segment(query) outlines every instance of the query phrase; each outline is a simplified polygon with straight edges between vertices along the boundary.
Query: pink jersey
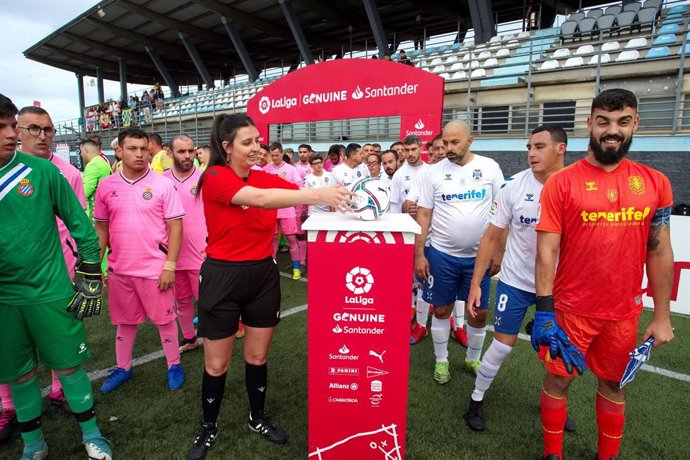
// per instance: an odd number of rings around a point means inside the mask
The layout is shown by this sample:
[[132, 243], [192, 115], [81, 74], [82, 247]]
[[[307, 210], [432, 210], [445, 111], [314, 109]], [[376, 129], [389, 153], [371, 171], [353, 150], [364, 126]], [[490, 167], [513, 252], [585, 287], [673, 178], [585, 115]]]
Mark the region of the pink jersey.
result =
[[[303, 181], [295, 167], [285, 162], [283, 162], [281, 166], [277, 167], [272, 163], [268, 163], [263, 169], [266, 173], [278, 176], [287, 181], [302, 187]], [[296, 218], [295, 207], [289, 207], [287, 208], [281, 208], [277, 210], [277, 219], [290, 218]]]
[[149, 169], [144, 176], [133, 182], [125, 178], [121, 171], [102, 180], [97, 188], [94, 213], [94, 220], [108, 222], [109, 226], [109, 246], [111, 251], [108, 258], [108, 273], [152, 279], [158, 279], [167, 258], [168, 233], [166, 221], [182, 218], [186, 214], [173, 182]]
[[171, 179], [174, 183], [184, 208], [185, 216], [183, 220], [183, 239], [176, 267], [177, 270], [199, 270], [204, 259], [208, 236], [203, 209], [203, 201], [197, 197], [197, 187], [202, 170], [195, 168], [191, 175], [181, 181], [176, 177], [173, 169], [166, 170], [163, 175]]
[[[67, 162], [56, 156], [51, 154], [50, 160], [60, 171], [67, 180], [71, 187], [74, 191], [79, 201], [84, 209], [86, 208], [86, 200], [84, 192], [83, 182], [81, 174], [79, 170]], [[70, 277], [74, 277], [74, 270], [77, 260], [77, 247], [75, 242], [70, 235], [69, 231], [61, 219], [56, 218], [57, 225], [63, 253], [67, 266]]]
[[301, 178], [303, 183], [306, 176], [313, 173], [313, 169], [309, 163], [308, 162], [305, 166], [300, 162], [296, 162], [295, 166]]

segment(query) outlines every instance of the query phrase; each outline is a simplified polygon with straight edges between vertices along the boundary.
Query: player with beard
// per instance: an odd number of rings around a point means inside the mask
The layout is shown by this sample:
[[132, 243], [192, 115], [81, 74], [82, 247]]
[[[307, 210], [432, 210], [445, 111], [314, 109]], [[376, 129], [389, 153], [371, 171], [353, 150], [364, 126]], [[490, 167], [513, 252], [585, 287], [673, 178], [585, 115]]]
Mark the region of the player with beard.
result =
[[390, 189], [391, 182], [394, 175], [398, 168], [398, 153], [394, 150], [385, 150], [381, 155], [381, 166], [383, 169], [384, 174], [380, 175], [382, 180]]
[[194, 326], [194, 310], [193, 299], [198, 299], [199, 271], [204, 258], [207, 234], [202, 201], [197, 199], [198, 191], [197, 185], [203, 171], [194, 166], [195, 149], [193, 139], [182, 133], [172, 138], [170, 144], [172, 154], [173, 166], [162, 174], [172, 180], [185, 212], [185, 216], [183, 220], [183, 238], [175, 270], [175, 278], [174, 289], [178, 318], [183, 337], [179, 344], [180, 354], [199, 348]]
[[[446, 384], [450, 379], [448, 360], [448, 340], [450, 333], [450, 317], [455, 307], [456, 300], [466, 301], [468, 295], [480, 238], [488, 226], [490, 207], [504, 180], [500, 167], [494, 160], [475, 154], [469, 150], [473, 140], [469, 126], [465, 121], [453, 120], [443, 128], [443, 141], [446, 148], [446, 159], [430, 167], [420, 178], [420, 195], [417, 212], [417, 219], [422, 231], [415, 238], [415, 273], [420, 280], [424, 280], [424, 300], [434, 306], [431, 330], [436, 360], [434, 378], [438, 384]], [[467, 328], [468, 344], [465, 366], [476, 375], [481, 351], [486, 333], [486, 323], [490, 284], [489, 271], [483, 274], [481, 285], [483, 294], [476, 317], [469, 319]]]
[[[587, 122], [590, 138], [587, 156], [553, 175], [547, 180], [541, 193], [540, 216], [537, 226], [536, 295], [536, 311], [532, 337], [533, 347], [542, 346], [547, 372], [541, 394], [541, 411], [544, 445], [544, 458], [562, 459], [562, 442], [569, 387], [574, 377], [573, 369], [582, 373], [588, 366], [597, 378], [596, 415], [598, 426], [598, 460], [617, 458], [625, 419], [625, 393], [619, 384], [638, 337], [638, 324], [642, 308], [642, 280], [645, 267], [654, 303], [654, 317], [642, 333], [642, 341], [654, 336], [656, 347], [671, 341], [674, 336], [670, 318], [670, 297], [673, 279], [673, 255], [670, 239], [670, 223], [672, 192], [669, 180], [660, 172], [625, 158], [639, 123], [636, 96], [627, 89], [612, 89], [601, 92], [593, 101]], [[553, 361], [554, 352], [563, 359]], [[549, 354], [543, 351], [550, 345]], [[582, 353], [583, 359], [573, 349]]]

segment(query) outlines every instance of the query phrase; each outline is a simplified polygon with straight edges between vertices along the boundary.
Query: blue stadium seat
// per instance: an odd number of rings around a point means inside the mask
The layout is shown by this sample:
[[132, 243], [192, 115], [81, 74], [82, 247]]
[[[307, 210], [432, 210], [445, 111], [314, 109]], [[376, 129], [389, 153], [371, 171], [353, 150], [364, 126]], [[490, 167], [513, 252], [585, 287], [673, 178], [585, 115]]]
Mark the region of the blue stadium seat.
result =
[[662, 22], [663, 25], [674, 24], [679, 24], [683, 22], [683, 17], [680, 15], [674, 15], [672, 16], [667, 16]]
[[668, 46], [661, 46], [659, 47], [655, 47], [650, 49], [647, 53], [644, 59], [659, 58], [666, 57], [670, 56], [670, 50]]
[[664, 35], [660, 35], [654, 40], [653, 45], [655, 46], [666, 45], [675, 44], [676, 42], [676, 35], [674, 34], [662, 34]]
[[677, 5], [670, 8], [667, 10], [668, 15], [673, 15], [677, 14], [682, 15], [688, 12], [688, 5], [686, 4], [680, 4], [682, 5]]
[[[686, 43], [685, 48], [685, 53], [684, 51], [685, 56], [690, 56], [690, 43]], [[682, 52], [683, 51], [683, 47], [680, 47], [677, 54], [680, 55]]]
[[659, 36], [660, 35], [665, 34], [676, 34], [680, 32], [680, 28], [678, 24], [666, 24], [661, 27], [658, 31]]

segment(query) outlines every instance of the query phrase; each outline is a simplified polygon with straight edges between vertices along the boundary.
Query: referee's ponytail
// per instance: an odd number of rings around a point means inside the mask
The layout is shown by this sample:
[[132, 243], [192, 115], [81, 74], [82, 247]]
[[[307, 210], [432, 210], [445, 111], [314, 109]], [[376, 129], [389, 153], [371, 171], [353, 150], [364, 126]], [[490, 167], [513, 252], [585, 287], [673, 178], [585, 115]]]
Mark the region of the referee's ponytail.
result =
[[[211, 133], [211, 141], [209, 159], [205, 170], [199, 180], [198, 187], [198, 191], [201, 192], [203, 182], [205, 177], [214, 166], [228, 166], [228, 161], [227, 154], [223, 146], [223, 142], [233, 143], [239, 129], [246, 127], [255, 127], [253, 120], [245, 113], [235, 113], [231, 114], [221, 114], [216, 116], [213, 122]], [[199, 198], [200, 193], [195, 197]]]

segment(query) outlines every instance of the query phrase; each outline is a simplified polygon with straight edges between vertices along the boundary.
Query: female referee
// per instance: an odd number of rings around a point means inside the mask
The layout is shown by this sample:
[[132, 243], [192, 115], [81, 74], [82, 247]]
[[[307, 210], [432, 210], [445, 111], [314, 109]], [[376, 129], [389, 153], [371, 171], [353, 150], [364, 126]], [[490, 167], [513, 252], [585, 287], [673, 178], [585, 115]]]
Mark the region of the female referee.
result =
[[259, 135], [252, 119], [244, 114], [218, 115], [214, 120], [211, 136], [211, 151], [207, 169], [201, 177], [198, 187], [203, 203], [208, 232], [207, 258], [201, 267], [198, 312], [198, 335], [204, 338], [204, 370], [202, 382], [202, 402], [203, 418], [200, 430], [187, 454], [189, 460], [204, 459], [217, 435], [217, 420], [224, 393], [225, 382], [240, 317], [246, 328], [244, 347], [245, 377], [250, 409], [248, 424], [250, 429], [277, 444], [285, 444], [287, 437], [284, 431], [271, 422], [264, 412], [267, 383], [267, 357], [275, 327], [279, 321], [281, 296], [278, 269], [272, 257], [272, 239], [276, 224], [276, 209], [301, 204], [327, 204], [337, 209], [345, 209], [350, 202], [351, 193], [342, 186], [305, 190], [278, 177], [251, 168], [260, 161]]

